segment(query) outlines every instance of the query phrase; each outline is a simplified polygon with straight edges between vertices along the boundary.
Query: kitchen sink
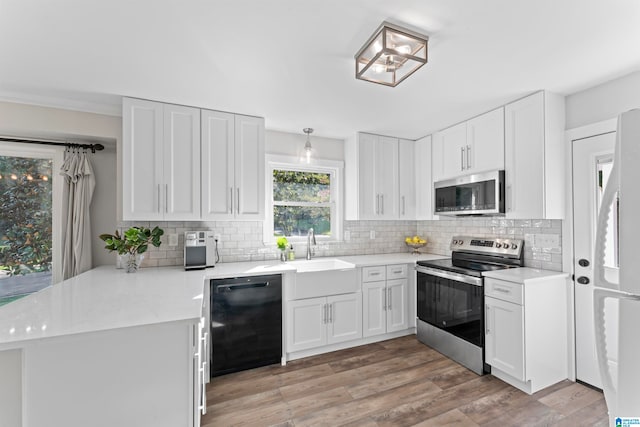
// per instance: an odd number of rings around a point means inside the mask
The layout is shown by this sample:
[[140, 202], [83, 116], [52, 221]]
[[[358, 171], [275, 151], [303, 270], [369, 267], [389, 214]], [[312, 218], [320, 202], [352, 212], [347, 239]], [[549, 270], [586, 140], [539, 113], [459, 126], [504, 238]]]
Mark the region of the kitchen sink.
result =
[[308, 298], [335, 294], [350, 293], [357, 292], [359, 288], [357, 276], [357, 271], [354, 264], [338, 259], [313, 259], [290, 262], [289, 264], [297, 269], [294, 291], [294, 298]]

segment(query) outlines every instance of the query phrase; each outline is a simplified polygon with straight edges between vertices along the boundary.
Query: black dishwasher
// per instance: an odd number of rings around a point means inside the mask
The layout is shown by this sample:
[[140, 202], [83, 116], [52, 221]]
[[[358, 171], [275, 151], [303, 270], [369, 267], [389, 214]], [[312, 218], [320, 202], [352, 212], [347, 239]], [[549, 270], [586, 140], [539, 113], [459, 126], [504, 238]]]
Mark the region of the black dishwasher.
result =
[[211, 280], [211, 330], [212, 344], [211, 377], [247, 369], [281, 362], [282, 350], [282, 275], [270, 275]]

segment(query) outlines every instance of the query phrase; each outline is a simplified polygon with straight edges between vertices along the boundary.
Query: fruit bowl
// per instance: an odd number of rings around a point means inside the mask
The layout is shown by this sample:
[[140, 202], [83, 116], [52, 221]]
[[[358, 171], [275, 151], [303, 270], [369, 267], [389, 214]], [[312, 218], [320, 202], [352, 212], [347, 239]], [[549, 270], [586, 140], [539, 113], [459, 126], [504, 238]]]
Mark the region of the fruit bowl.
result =
[[425, 246], [428, 243], [413, 243], [405, 242], [405, 243], [408, 247], [412, 248], [412, 254], [420, 254], [420, 253], [419, 249]]

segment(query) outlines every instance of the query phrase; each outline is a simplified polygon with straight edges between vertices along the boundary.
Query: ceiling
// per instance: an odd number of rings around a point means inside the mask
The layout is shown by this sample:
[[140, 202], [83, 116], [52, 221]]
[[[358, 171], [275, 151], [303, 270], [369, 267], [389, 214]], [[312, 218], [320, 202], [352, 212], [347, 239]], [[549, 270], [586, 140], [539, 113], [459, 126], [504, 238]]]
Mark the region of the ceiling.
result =
[[[0, 99], [114, 114], [120, 114], [120, 96], [131, 96], [266, 117], [266, 128], [302, 134], [303, 127], [315, 128], [314, 135], [345, 138], [358, 130], [415, 139], [540, 89], [570, 94], [640, 69], [640, 0], [283, 0], [0, 0]], [[354, 79], [354, 54], [384, 20], [406, 25], [429, 35], [429, 62], [395, 89]]]

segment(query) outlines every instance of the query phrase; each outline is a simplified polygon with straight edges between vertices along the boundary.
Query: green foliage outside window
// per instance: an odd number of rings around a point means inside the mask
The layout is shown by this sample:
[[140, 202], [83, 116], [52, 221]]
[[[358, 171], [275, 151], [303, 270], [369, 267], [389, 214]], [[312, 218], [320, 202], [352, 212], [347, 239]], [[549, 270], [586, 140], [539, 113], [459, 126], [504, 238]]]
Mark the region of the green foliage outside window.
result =
[[0, 270], [8, 271], [10, 275], [25, 274], [33, 272], [47, 271], [51, 270], [52, 254], [52, 191], [51, 178], [52, 164], [51, 160], [0, 156]]
[[273, 170], [274, 236], [305, 236], [309, 228], [313, 228], [316, 235], [331, 235], [331, 209], [330, 205], [331, 199], [330, 174], [299, 171], [281, 170]]

